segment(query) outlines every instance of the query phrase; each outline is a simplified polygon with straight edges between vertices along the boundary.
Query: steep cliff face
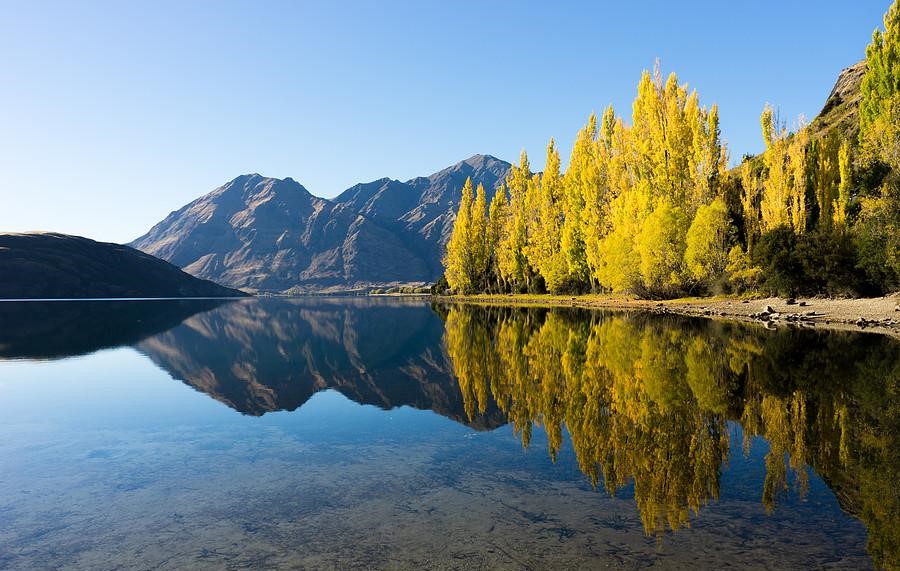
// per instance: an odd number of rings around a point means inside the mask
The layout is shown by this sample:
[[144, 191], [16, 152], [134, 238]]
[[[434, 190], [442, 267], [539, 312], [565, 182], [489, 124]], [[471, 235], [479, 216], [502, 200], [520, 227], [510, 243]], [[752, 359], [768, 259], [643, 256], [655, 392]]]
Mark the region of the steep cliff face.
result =
[[468, 177], [492, 190], [504, 179], [511, 165], [494, 157], [477, 155], [430, 176], [403, 182], [386, 178], [352, 187], [331, 201], [313, 196], [295, 180], [266, 178], [256, 174], [240, 176], [169, 215], [130, 245], [180, 266], [189, 273], [235, 287], [259, 291], [317, 291], [433, 281], [441, 274], [441, 254], [451, 231], [460, 190]]

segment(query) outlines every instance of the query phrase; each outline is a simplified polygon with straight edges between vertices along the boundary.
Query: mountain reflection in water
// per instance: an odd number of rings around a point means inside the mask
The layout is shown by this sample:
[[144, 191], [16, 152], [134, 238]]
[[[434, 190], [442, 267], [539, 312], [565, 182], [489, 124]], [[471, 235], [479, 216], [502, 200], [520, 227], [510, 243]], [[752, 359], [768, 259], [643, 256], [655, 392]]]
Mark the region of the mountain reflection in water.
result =
[[767, 441], [759, 500], [769, 514], [777, 514], [788, 494], [805, 495], [810, 484], [811, 469], [830, 487], [844, 511], [863, 522], [868, 532], [868, 551], [876, 566], [894, 570], [900, 563], [900, 342], [888, 336], [791, 328], [768, 330], [754, 325], [643, 313], [434, 304], [430, 309], [420, 300], [390, 300], [305, 298], [288, 300], [38, 303], [0, 306], [0, 359], [55, 359], [122, 345], [132, 345], [170, 375], [246, 416], [301, 408], [315, 393], [331, 388], [353, 401], [387, 410], [404, 406], [430, 411], [483, 432], [509, 423], [527, 449], [538, 426], [547, 435], [549, 455], [553, 462], [569, 445], [587, 481], [613, 495], [632, 489], [645, 534], [661, 538], [703, 516], [704, 507], [720, 498], [723, 470], [738, 451], [732, 440], [741, 439], [746, 454], [756, 436]]
[[487, 406], [478, 414], [466, 415], [461, 394], [442, 346], [443, 325], [418, 303], [373, 303], [365, 299], [301, 299], [270, 303], [233, 302], [215, 311], [194, 315], [172, 329], [139, 342], [134, 346], [175, 378], [242, 413], [255, 416], [279, 410], [296, 410], [317, 392], [332, 388], [357, 403], [388, 409], [405, 406], [432, 411], [481, 430], [503, 425], [503, 417], [496, 408]]

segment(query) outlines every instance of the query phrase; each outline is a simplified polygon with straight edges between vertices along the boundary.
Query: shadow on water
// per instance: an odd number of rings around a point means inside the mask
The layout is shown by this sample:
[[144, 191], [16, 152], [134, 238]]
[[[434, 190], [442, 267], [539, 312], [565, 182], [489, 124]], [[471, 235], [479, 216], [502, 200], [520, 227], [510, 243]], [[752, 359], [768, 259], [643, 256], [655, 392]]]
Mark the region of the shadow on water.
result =
[[174, 327], [192, 315], [214, 309], [229, 301], [221, 299], [195, 299], [190, 300], [56, 301], [0, 302], [0, 359], [50, 360], [88, 354], [104, 349], [130, 345]]

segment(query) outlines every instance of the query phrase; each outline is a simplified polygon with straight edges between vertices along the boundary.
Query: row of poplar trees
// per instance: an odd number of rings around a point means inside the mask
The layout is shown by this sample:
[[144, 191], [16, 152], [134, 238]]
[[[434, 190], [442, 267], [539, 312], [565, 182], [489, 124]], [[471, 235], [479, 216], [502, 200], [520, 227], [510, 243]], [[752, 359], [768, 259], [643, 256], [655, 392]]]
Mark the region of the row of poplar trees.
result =
[[659, 71], [642, 73], [629, 124], [609, 106], [599, 119], [592, 114], [576, 138], [567, 169], [561, 172], [559, 150], [551, 138], [543, 172], [533, 174], [525, 151], [490, 200], [482, 185], [465, 184], [444, 262], [448, 286], [458, 293], [495, 292], [564, 292], [611, 291], [659, 297], [726, 289], [823, 290], [832, 293], [896, 288], [900, 271], [900, 14], [900, 0], [896, 0], [885, 17], [885, 32], [876, 31], [868, 50], [859, 115], [859, 131], [819, 135], [803, 125], [795, 134], [786, 130], [768, 104], [760, 117], [766, 151], [729, 172], [727, 150], [721, 138], [717, 106], [702, 107], [698, 96], [672, 74], [664, 81]]

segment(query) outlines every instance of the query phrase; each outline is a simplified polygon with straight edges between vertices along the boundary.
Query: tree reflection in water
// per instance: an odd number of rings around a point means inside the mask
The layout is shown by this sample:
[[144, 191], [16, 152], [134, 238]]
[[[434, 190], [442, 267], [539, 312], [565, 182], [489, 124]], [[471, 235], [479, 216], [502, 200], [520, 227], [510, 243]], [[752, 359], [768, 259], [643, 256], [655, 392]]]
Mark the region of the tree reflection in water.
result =
[[894, 568], [900, 565], [900, 384], [900, 342], [884, 336], [803, 329], [766, 330], [752, 325], [637, 313], [617, 313], [450, 305], [434, 307], [446, 322], [445, 342], [469, 417], [484, 413], [493, 402], [504, 412], [527, 448], [535, 425], [545, 429], [554, 461], [563, 443], [563, 426], [567, 430], [581, 471], [612, 495], [631, 482], [646, 533], [659, 534], [690, 524], [690, 516], [719, 496], [722, 466], [728, 461], [730, 445], [729, 421], [742, 426], [744, 452], [748, 454], [752, 437], [761, 436], [768, 442], [761, 501], [770, 514], [792, 487], [802, 498], [809, 486], [808, 469], [814, 469], [835, 493], [843, 509], [862, 520], [869, 532], [869, 551], [878, 566]]

